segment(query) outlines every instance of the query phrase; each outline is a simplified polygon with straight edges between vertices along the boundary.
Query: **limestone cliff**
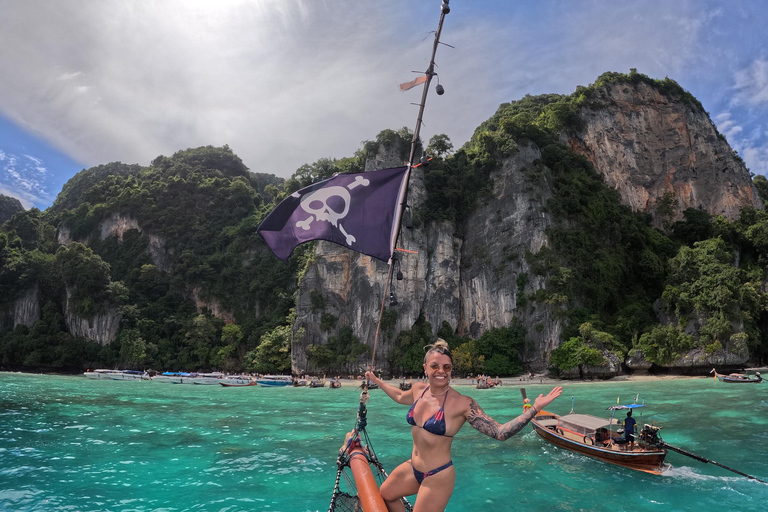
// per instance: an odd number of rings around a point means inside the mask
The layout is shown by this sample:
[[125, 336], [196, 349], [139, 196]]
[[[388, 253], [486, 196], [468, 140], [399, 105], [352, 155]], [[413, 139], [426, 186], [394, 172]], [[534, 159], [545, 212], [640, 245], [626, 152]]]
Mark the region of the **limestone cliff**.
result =
[[[579, 115], [585, 127], [576, 133], [564, 132], [560, 139], [572, 150], [585, 156], [603, 176], [607, 184], [620, 192], [623, 202], [636, 211], [652, 214], [658, 227], [666, 221], [680, 220], [686, 208], [703, 209], [714, 216], [721, 215], [732, 220], [738, 217], [740, 209], [746, 204], [762, 210], [762, 204], [745, 165], [712, 123], [707, 113], [695, 105], [666, 94], [645, 82], [603, 85], [597, 92], [598, 99], [581, 108]], [[660, 202], [666, 195], [673, 199], [671, 217], [659, 210]]]
[[16, 300], [13, 306], [13, 327], [21, 324], [30, 327], [41, 318], [41, 302], [39, 286], [35, 285], [26, 292], [23, 296]]
[[[494, 187], [492, 195], [468, 219], [463, 239], [456, 235], [456, 226], [449, 222], [437, 222], [402, 230], [399, 246], [408, 252], [398, 252], [403, 280], [393, 279], [393, 292], [397, 298], [397, 323], [393, 332], [410, 329], [422, 312], [435, 333], [444, 321], [460, 334], [476, 337], [488, 329], [508, 325], [516, 315], [529, 331], [530, 351], [524, 355], [527, 364], [536, 369], [545, 369], [549, 353], [559, 342], [562, 326], [551, 306], [518, 307], [518, 292], [530, 293], [543, 286], [543, 282], [531, 273], [525, 257], [526, 252], [537, 252], [547, 241], [544, 231], [550, 222], [542, 209], [548, 197], [547, 186], [531, 187], [526, 171], [541, 155], [534, 146], [526, 146], [506, 161], [493, 175]], [[378, 314], [383, 299], [389, 305], [389, 298], [384, 291], [388, 268], [386, 264], [327, 242], [319, 242], [300, 287], [297, 308], [297, 328], [304, 328], [306, 335], [293, 343], [293, 370], [299, 372], [315, 370], [307, 363], [306, 346], [325, 343], [335, 332], [323, 332], [320, 327], [322, 312], [336, 316], [341, 324], [351, 325], [354, 333], [365, 343], [373, 347]], [[416, 210], [424, 200], [425, 192], [421, 168], [416, 168], [411, 178], [408, 202]], [[388, 370], [387, 357], [394, 341], [382, 334], [377, 346], [376, 364]], [[313, 311], [311, 297], [313, 291], [323, 296], [323, 311]], [[528, 277], [524, 290], [519, 290], [518, 279], [523, 273]]]
[[77, 337], [81, 337], [106, 345], [114, 341], [118, 331], [121, 317], [113, 307], [104, 312], [94, 315], [89, 318], [83, 318], [74, 313], [70, 303], [71, 292], [68, 288], [66, 291], [66, 299], [64, 311], [64, 319], [68, 330], [71, 335]]

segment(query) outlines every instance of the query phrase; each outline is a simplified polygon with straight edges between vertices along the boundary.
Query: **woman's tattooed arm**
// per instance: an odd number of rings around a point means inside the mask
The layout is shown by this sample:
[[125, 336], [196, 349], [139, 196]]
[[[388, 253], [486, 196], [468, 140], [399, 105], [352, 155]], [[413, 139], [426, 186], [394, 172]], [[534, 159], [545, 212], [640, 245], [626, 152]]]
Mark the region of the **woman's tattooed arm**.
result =
[[474, 399], [470, 399], [470, 409], [468, 421], [471, 426], [482, 433], [500, 441], [504, 441], [517, 433], [524, 428], [535, 414], [522, 414], [516, 418], [504, 424], [501, 424], [486, 414]]

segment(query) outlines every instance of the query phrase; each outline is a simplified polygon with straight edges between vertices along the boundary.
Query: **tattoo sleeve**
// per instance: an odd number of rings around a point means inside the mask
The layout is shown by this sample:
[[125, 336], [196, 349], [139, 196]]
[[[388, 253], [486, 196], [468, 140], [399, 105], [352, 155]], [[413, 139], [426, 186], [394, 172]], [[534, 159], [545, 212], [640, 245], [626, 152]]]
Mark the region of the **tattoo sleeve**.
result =
[[504, 424], [501, 424], [486, 414], [473, 398], [470, 403], [470, 411], [468, 419], [468, 423], [475, 429], [484, 434], [500, 441], [504, 441], [517, 433], [525, 427], [535, 415], [525, 413], [510, 421]]

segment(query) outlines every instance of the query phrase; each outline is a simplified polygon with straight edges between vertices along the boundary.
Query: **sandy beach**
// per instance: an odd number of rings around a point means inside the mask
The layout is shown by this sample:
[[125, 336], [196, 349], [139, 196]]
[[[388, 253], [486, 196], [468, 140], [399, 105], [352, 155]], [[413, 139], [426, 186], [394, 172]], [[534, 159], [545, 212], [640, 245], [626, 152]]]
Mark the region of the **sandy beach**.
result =
[[[521, 387], [533, 385], [546, 385], [561, 386], [577, 384], [608, 382], [633, 381], [643, 382], [648, 381], [704, 378], [700, 376], [674, 375], [658, 375], [643, 374], [639, 375], [625, 375], [614, 377], [610, 379], [578, 380], [580, 379], [557, 379], [541, 375], [537, 375], [532, 378], [524, 377], [511, 377], [501, 378], [502, 386], [514, 386]], [[451, 385], [456, 387], [469, 386], [475, 387], [477, 383], [476, 379], [462, 378], [451, 379]], [[343, 387], [360, 387], [362, 379], [339, 379]], [[386, 380], [385, 378], [385, 382], [394, 386], [398, 386], [403, 381], [408, 382], [412, 379], [394, 379]], [[413, 378], [413, 382], [418, 381]]]

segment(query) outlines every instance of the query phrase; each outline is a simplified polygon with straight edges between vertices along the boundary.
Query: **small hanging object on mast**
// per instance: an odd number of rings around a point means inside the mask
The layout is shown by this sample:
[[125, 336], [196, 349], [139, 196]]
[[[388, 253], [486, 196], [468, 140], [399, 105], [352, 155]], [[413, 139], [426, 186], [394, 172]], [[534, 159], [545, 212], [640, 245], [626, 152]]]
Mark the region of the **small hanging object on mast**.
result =
[[[436, 31], [429, 65], [423, 76], [412, 81], [400, 84], [400, 90], [405, 91], [422, 83], [424, 84], [416, 125], [414, 130], [408, 164], [409, 170], [404, 186], [405, 192], [402, 196], [399, 213], [396, 220], [396, 232], [393, 238], [393, 247], [396, 247], [400, 232], [400, 222], [407, 206], [407, 191], [411, 168], [415, 167], [416, 160], [422, 160], [418, 165], [426, 165], [429, 160], [425, 155], [420, 158], [416, 155], [416, 150], [419, 139], [421, 127], [423, 123], [423, 115], [430, 84], [433, 76], [436, 76], [435, 70], [435, 58], [440, 38], [445, 17], [450, 11], [449, 0], [442, 0], [440, 20]], [[385, 285], [375, 337], [370, 368], [374, 367], [377, 345], [388, 292], [391, 306], [396, 306], [398, 302], [394, 292], [389, 292], [389, 287], [392, 280], [394, 266], [392, 262], [394, 251], [389, 262], [389, 271]], [[439, 83], [436, 91], [438, 95], [444, 94], [444, 88]]]

